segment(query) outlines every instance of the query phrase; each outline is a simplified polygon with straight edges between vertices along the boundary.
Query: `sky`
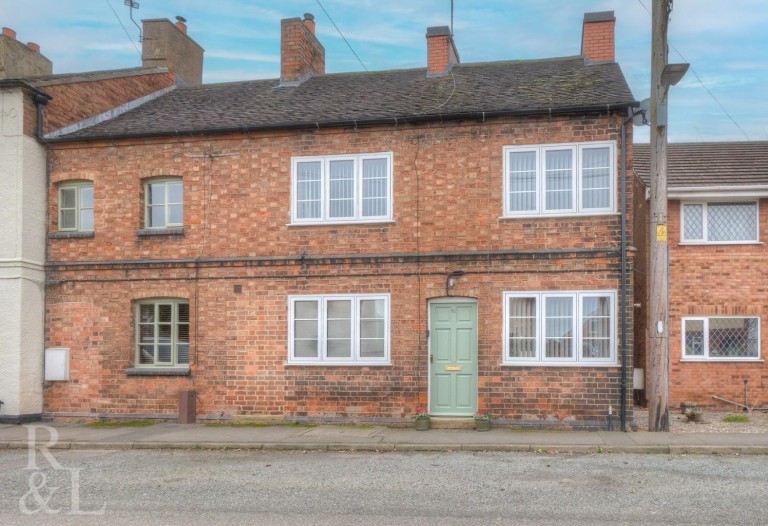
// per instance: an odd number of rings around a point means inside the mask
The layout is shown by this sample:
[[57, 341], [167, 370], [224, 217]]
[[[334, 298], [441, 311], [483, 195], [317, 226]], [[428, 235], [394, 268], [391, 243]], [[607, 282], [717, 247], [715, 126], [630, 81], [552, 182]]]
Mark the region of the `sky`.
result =
[[[141, 19], [186, 17], [189, 35], [205, 49], [204, 82], [214, 83], [279, 77], [280, 20], [312, 13], [317, 25], [317, 34], [326, 50], [326, 73], [424, 67], [426, 63], [426, 27], [451, 24], [451, 0], [138, 0], [139, 9], [133, 11], [133, 18], [141, 26]], [[671, 88], [669, 98], [669, 141], [676, 142], [768, 140], [768, 3], [764, 0], [674, 0], [669, 29], [670, 63], [689, 62], [692, 68], [678, 85]], [[637, 101], [650, 97], [651, 0], [454, 0], [453, 32], [461, 63], [533, 59], [579, 55], [583, 13], [614, 10], [616, 18], [616, 58]], [[19, 41], [40, 43], [42, 53], [53, 62], [54, 74], [141, 66], [139, 32], [122, 0], [0, 0], [0, 25], [16, 30]], [[635, 142], [648, 142], [648, 127], [635, 127]], [[355, 52], [350, 50], [334, 23]]]

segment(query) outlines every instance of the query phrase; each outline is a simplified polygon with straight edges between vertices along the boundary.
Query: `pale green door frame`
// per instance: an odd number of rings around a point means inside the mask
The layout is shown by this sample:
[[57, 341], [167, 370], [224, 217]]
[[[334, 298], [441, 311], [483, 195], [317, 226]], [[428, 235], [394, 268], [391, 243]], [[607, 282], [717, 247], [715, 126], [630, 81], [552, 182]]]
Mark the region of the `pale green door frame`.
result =
[[430, 394], [430, 414], [437, 416], [471, 416], [477, 409], [477, 301], [453, 300], [449, 302], [444, 300], [430, 302], [429, 307]]

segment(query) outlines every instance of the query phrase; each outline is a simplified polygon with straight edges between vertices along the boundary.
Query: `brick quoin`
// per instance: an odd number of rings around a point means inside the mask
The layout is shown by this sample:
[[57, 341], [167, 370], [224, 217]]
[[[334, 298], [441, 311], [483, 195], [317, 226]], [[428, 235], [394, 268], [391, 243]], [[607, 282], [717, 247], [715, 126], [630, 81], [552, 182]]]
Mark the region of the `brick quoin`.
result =
[[[295, 420], [406, 422], [416, 406], [428, 404], [427, 301], [446, 296], [446, 276], [457, 268], [464, 271], [449, 294], [478, 300], [478, 403], [503, 423], [571, 428], [605, 427], [609, 405], [617, 415], [620, 405], [620, 367], [502, 367], [503, 291], [620, 289], [620, 215], [503, 219], [503, 146], [614, 140], [618, 145], [622, 114], [561, 117], [502, 118], [492, 121], [304, 131], [264, 132], [215, 136], [51, 143], [50, 233], [57, 232], [57, 186], [66, 181], [87, 179], [94, 182], [95, 234], [83, 239], [49, 239], [46, 345], [71, 348], [70, 381], [45, 384], [45, 412], [52, 418], [79, 418], [106, 413], [176, 419], [179, 390], [196, 390], [198, 419], [228, 418], [243, 415], [273, 415]], [[326, 293], [390, 293], [390, 366], [304, 366], [287, 364], [289, 295]], [[392, 223], [290, 226], [291, 156], [393, 152], [393, 219]], [[191, 375], [180, 377], [142, 377], [125, 375], [134, 360], [134, 302], [156, 296], [188, 299], [191, 313]], [[142, 220], [142, 181], [161, 176], [181, 176], [184, 187], [184, 227], [182, 235], [137, 236]], [[628, 341], [632, 344], [632, 292], [630, 288]], [[628, 166], [630, 217], [633, 184]]]

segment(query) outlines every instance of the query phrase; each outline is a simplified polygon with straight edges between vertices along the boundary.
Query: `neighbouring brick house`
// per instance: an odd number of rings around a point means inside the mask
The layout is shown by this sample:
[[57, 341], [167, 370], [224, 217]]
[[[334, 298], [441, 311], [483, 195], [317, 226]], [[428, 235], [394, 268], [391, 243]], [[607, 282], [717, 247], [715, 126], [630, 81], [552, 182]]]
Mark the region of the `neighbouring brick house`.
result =
[[[613, 56], [613, 13], [586, 14], [581, 56], [540, 60], [462, 64], [448, 28], [427, 29], [427, 68], [363, 73], [324, 74], [324, 49], [315, 37], [313, 17], [282, 20], [281, 79], [180, 87], [110, 120], [50, 137], [51, 155], [46, 346], [69, 352], [69, 380], [45, 383], [45, 416], [52, 418], [177, 418], [180, 393], [195, 392], [197, 420], [272, 416], [293, 420], [405, 422], [419, 404], [435, 415], [470, 416], [478, 407], [490, 410], [498, 423], [596, 428], [622, 408], [622, 348], [632, 347], [632, 291], [627, 279], [622, 288], [622, 173], [628, 178], [627, 232], [632, 232], [631, 124], [622, 131], [634, 99]], [[84, 189], [93, 193], [93, 206], [85, 211], [62, 200]], [[74, 218], [83, 213], [94, 220], [84, 228]], [[631, 371], [631, 351], [624, 364]]]
[[[710, 407], [731, 408], [735, 406], [712, 397], [717, 397], [750, 406], [765, 406], [768, 401], [768, 370], [764, 364], [768, 349], [761, 332], [761, 322], [768, 318], [768, 252], [765, 243], [768, 226], [768, 142], [728, 142], [722, 143], [681, 143], [668, 145], [668, 205], [670, 376], [669, 397], [671, 406], [687, 400]], [[650, 178], [649, 145], [635, 145], [636, 195], [636, 243], [641, 252], [637, 256], [636, 300], [642, 304], [636, 322], [635, 363], [648, 369], [647, 337], [643, 321], [648, 301], [645, 273], [648, 266], [648, 208], [645, 200]]]
[[[144, 67], [119, 70], [63, 74], [52, 74], [52, 62], [42, 55], [37, 44], [20, 42], [11, 28], [3, 28], [0, 37], [0, 160], [0, 267], [0, 422], [19, 422], [39, 420], [43, 410], [43, 368], [47, 218], [47, 152], [42, 135], [70, 125], [77, 127], [101, 121], [162, 93], [178, 84], [201, 82], [201, 73], [187, 67], [183, 69], [186, 79], [174, 71], [178, 62], [190, 63], [196, 55], [202, 68], [202, 50], [187, 37], [182, 24], [175, 26], [166, 20], [144, 20], [145, 31], [153, 37], [144, 40]], [[177, 56], [167, 52], [172, 47], [183, 54]], [[88, 192], [84, 189], [81, 197], [88, 199]]]

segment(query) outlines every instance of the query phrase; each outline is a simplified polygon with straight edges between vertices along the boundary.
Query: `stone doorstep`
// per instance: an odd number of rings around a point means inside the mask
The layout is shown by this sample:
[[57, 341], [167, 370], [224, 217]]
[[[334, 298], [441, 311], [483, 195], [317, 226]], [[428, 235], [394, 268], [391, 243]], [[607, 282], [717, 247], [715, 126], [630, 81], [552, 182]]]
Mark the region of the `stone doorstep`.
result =
[[474, 429], [474, 417], [446, 417], [432, 416], [430, 419], [430, 427], [433, 429]]

